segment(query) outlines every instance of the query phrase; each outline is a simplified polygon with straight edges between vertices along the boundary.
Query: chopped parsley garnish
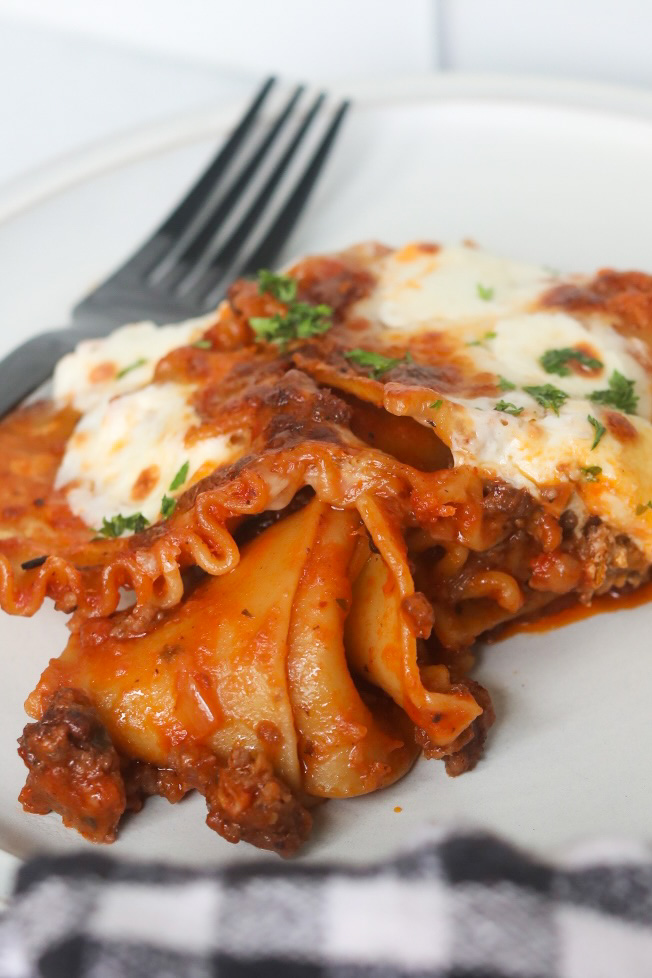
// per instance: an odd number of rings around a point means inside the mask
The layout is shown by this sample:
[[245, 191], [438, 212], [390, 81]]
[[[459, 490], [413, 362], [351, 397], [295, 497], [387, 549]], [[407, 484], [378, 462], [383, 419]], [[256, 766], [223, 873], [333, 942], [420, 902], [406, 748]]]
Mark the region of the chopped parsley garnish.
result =
[[580, 467], [580, 470], [583, 474], [586, 480], [590, 482], [597, 482], [602, 472], [602, 467], [595, 465], [593, 466], [584, 466]]
[[539, 361], [541, 365], [546, 372], [560, 376], [569, 376], [572, 372], [568, 365], [571, 360], [582, 366], [592, 369], [598, 369], [603, 367], [603, 363], [597, 359], [580, 350], [569, 348], [558, 348], [548, 350], [540, 357]]
[[280, 301], [287, 304], [292, 302], [296, 299], [297, 291], [297, 281], [287, 276], [276, 274], [266, 269], [263, 269], [258, 271], [258, 285], [260, 293], [268, 293]]
[[551, 409], [557, 416], [559, 413], [559, 409], [565, 402], [568, 398], [568, 394], [550, 384], [524, 387], [523, 390], [534, 398], [540, 406], [546, 409]]
[[606, 428], [599, 420], [588, 414], [587, 419], [593, 428], [595, 433], [593, 442], [591, 447], [591, 451], [595, 449], [606, 432]]
[[[181, 487], [186, 481], [189, 469], [189, 460], [186, 460], [175, 475], [169, 486], [169, 491], [173, 491]], [[167, 495], [163, 496], [161, 504], [161, 513], [164, 519], [169, 518], [175, 510], [177, 505], [176, 499]]]
[[634, 389], [634, 381], [626, 378], [619, 371], [615, 370], [609, 379], [609, 389], [592, 392], [589, 396], [590, 400], [596, 403], [612, 406], [628, 414], [635, 414], [639, 398]]
[[258, 285], [260, 294], [267, 293], [288, 306], [285, 315], [276, 314], [270, 317], [252, 317], [249, 322], [257, 338], [284, 346], [289, 341], [296, 338], [303, 339], [325, 332], [332, 327], [332, 308], [324, 304], [314, 305], [296, 300], [297, 292], [297, 282], [292, 278], [263, 269], [258, 272]]
[[443, 400], [439, 399], [429, 405], [431, 409], [437, 410], [442, 406]]
[[139, 358], [130, 364], [120, 370], [116, 375], [116, 379], [120, 379], [122, 378], [132, 371], [146, 364], [147, 360], [144, 358]]
[[481, 283], [477, 283], [476, 288], [477, 294], [479, 298], [485, 301], [489, 301], [494, 297], [495, 291], [493, 287], [486, 286]]
[[176, 490], [184, 484], [187, 478], [189, 467], [189, 461], [187, 460], [179, 469], [169, 486], [169, 491]]
[[648, 500], [647, 504], [641, 504], [637, 505], [636, 510], [636, 515], [641, 515], [647, 510], [652, 508], [652, 500]]
[[102, 523], [102, 527], [97, 530], [98, 535], [108, 538], [118, 538], [128, 531], [136, 533], [142, 532], [150, 522], [139, 512], [126, 517], [120, 514], [110, 519], [104, 517]]
[[399, 358], [392, 358], [367, 350], [356, 348], [345, 353], [344, 356], [359, 366], [371, 369], [375, 379], [400, 364], [412, 361], [409, 354]]
[[499, 381], [498, 385], [500, 389], [505, 392], [517, 389], [516, 388], [516, 385], [504, 377], [499, 375]]
[[524, 409], [523, 407], [518, 407], [514, 404], [501, 399], [496, 404], [494, 410], [516, 416], [520, 415]]
[[166, 495], [164, 495], [162, 499], [161, 506], [161, 512], [164, 519], [169, 518], [173, 513], [176, 507], [177, 503], [175, 499]]
[[212, 344], [210, 340], [204, 339], [199, 339], [191, 345], [194, 347], [200, 349], [212, 349]]
[[259, 339], [283, 345], [290, 340], [298, 338], [303, 339], [326, 332], [332, 325], [332, 310], [330, 306], [321, 304], [315, 306], [302, 302], [291, 302], [285, 315], [276, 314], [270, 317], [252, 317], [249, 321], [251, 328]]
[[487, 331], [481, 338], [467, 343], [467, 346], [477, 346], [481, 345], [484, 341], [492, 339], [497, 335], [495, 331]]

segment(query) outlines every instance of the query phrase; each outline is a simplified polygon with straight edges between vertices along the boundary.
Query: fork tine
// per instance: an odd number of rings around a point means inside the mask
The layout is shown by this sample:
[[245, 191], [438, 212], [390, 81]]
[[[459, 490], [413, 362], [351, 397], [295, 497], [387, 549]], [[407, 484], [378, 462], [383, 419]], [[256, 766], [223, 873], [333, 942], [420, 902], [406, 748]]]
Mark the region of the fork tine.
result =
[[230, 269], [251, 231], [259, 221], [263, 212], [272, 198], [274, 191], [284, 175], [325, 100], [325, 93], [320, 93], [313, 103], [292, 140], [257, 196], [231, 236], [219, 250], [201, 275], [183, 295], [184, 300], [201, 307], [209, 296], [215, 291], [220, 277]]
[[239, 269], [239, 275], [250, 275], [272, 264], [293, 228], [329, 154], [338, 131], [350, 106], [350, 101], [346, 100], [341, 104], [315, 152], [301, 179], [262, 240], [251, 255], [243, 263]]
[[172, 292], [194, 267], [214, 237], [216, 231], [228, 217], [267, 158], [270, 149], [285, 126], [305, 89], [304, 85], [298, 85], [273, 123], [265, 137], [247, 164], [228, 190], [207, 213], [200, 228], [168, 270], [161, 275], [156, 277], [155, 284], [157, 288]]
[[125, 273], [131, 279], [143, 277], [149, 274], [200, 211], [207, 199], [213, 192], [220, 178], [253, 125], [260, 110], [271, 90], [276, 83], [276, 78], [271, 76], [264, 83], [227, 141], [190, 191], [142, 247], [122, 266], [111, 276], [111, 280]]

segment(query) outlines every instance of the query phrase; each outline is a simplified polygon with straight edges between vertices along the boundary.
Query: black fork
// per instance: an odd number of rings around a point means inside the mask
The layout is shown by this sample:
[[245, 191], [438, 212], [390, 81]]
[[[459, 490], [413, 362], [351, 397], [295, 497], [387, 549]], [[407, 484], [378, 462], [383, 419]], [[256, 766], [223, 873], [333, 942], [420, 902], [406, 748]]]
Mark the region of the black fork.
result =
[[[266, 128], [259, 125], [261, 111], [275, 84], [275, 78], [267, 79], [225, 143], [187, 195], [139, 250], [104, 282], [73, 308], [71, 326], [41, 334], [27, 341], [0, 361], [0, 415], [4, 414], [49, 378], [59, 357], [72, 350], [80, 340], [105, 336], [119, 324], [144, 318], [160, 323], [189, 318], [209, 311], [223, 297], [230, 280], [272, 265], [294, 226], [324, 164], [349, 105], [347, 100], [329, 108], [324, 92], [316, 96], [305, 110], [302, 106], [305, 94], [303, 85], [296, 88]], [[306, 149], [309, 138], [314, 136], [315, 144]]]

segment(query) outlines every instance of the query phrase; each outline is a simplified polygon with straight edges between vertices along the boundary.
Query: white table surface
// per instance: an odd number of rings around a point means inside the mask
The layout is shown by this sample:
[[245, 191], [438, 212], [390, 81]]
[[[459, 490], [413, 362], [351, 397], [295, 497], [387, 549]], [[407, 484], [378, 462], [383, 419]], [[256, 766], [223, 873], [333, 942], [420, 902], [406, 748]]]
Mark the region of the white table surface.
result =
[[0, 188], [6, 190], [8, 184], [21, 182], [31, 173], [93, 143], [108, 139], [115, 134], [189, 111], [245, 97], [256, 86], [257, 75], [244, 71], [231, 71], [136, 51], [57, 31], [0, 21], [0, 131], [3, 135], [0, 157]]
[[409, 0], [409, 9], [395, 0], [301, 0], [238, 0], [91, 0], [0, 0], [0, 124], [1, 128], [0, 189], [78, 149], [133, 128], [189, 111], [245, 97], [259, 77], [273, 71], [287, 78], [331, 81], [345, 78], [388, 77], [442, 70], [528, 74], [652, 87], [652, 68], [648, 40], [652, 31], [652, 4], [647, 0], [593, 0], [588, 18], [586, 0], [550, 0], [543, 6], [513, 0]]

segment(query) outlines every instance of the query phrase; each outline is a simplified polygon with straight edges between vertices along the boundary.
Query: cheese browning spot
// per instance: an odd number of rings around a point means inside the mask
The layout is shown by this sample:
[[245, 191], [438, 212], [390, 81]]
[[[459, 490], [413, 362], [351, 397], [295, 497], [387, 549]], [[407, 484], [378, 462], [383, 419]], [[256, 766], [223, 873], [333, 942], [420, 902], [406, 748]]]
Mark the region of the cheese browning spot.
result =
[[103, 383], [112, 379], [116, 376], [117, 370], [116, 365], [110, 361], [103, 361], [92, 368], [88, 374], [88, 379], [91, 384], [98, 384]]
[[131, 491], [131, 496], [134, 501], [140, 501], [147, 497], [157, 484], [160, 478], [160, 471], [159, 466], [154, 464], [142, 470], [137, 478]]

